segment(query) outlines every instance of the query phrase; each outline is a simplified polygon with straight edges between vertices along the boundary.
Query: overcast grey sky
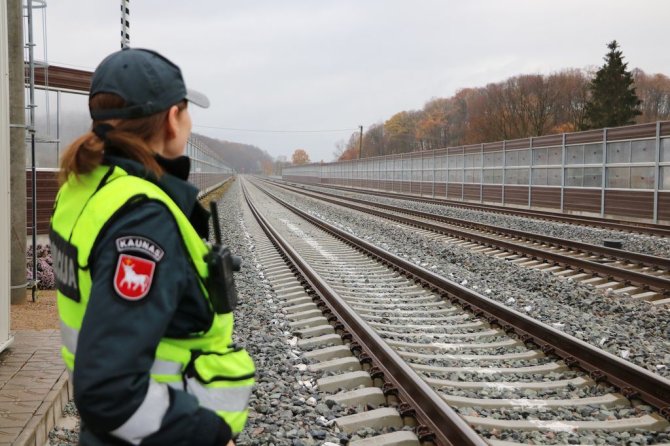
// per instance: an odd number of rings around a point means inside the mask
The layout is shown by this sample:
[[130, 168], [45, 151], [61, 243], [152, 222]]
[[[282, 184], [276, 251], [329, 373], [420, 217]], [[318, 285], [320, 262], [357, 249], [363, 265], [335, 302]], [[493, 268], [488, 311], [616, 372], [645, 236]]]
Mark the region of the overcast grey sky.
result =
[[[670, 74], [670, 50], [668, 44], [670, 29], [670, 1], [666, 0], [310, 0], [130, 0], [130, 46], [156, 49], [181, 66], [188, 86], [208, 94], [213, 106], [206, 110], [194, 110], [194, 131], [213, 137], [256, 145], [274, 156], [289, 156], [298, 147], [306, 150], [313, 161], [330, 160], [337, 141], [346, 140], [357, 127], [382, 122], [401, 110], [420, 109], [430, 98], [451, 96], [461, 88], [482, 86], [521, 73], [547, 74], [565, 68], [582, 68], [601, 65], [608, 41], [618, 40], [630, 68], [639, 67], [649, 73]], [[48, 0], [46, 11], [48, 61], [52, 63], [93, 70], [103, 57], [120, 47], [120, 2], [116, 0]], [[346, 131], [315, 133], [278, 133], [235, 131], [222, 128], [283, 131], [290, 130], [312, 131], [342, 129]], [[38, 41], [41, 33], [41, 20], [36, 16]]]

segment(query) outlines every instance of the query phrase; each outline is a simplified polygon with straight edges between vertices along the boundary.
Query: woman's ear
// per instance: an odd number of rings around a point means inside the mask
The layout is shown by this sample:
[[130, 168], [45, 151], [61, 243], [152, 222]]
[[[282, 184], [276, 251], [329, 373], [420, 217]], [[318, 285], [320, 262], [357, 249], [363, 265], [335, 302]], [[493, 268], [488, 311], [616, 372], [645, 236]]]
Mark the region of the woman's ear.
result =
[[165, 131], [166, 139], [169, 140], [173, 139], [176, 136], [178, 128], [178, 117], [180, 110], [176, 105], [172, 105], [168, 111], [166, 122]]

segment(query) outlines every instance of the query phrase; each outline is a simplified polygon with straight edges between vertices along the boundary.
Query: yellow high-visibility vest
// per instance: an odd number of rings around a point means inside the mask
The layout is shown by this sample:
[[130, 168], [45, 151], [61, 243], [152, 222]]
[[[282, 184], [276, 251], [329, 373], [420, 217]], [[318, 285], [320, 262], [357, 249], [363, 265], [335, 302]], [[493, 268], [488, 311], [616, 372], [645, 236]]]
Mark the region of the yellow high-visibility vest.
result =
[[[76, 346], [90, 294], [92, 282], [88, 263], [94, 243], [106, 223], [128, 201], [137, 197], [145, 197], [162, 202], [169, 209], [176, 222], [198, 277], [203, 296], [210, 302], [205, 285], [209, 270], [203, 257], [209, 252], [209, 247], [200, 237], [178, 205], [157, 184], [129, 174], [118, 166], [100, 166], [90, 173], [71, 178], [60, 188], [51, 222], [51, 241], [58, 287], [57, 297], [58, 309], [61, 322], [62, 356], [68, 369], [73, 372], [76, 365]], [[245, 350], [232, 345], [233, 313], [214, 314], [213, 323], [207, 332], [185, 339], [162, 338], [158, 345], [151, 374], [153, 380], [187, 392], [198, 398], [200, 405], [215, 411], [231, 428], [234, 434], [241, 432], [246, 421], [248, 410], [248, 402], [254, 381], [255, 368], [252, 360]]]

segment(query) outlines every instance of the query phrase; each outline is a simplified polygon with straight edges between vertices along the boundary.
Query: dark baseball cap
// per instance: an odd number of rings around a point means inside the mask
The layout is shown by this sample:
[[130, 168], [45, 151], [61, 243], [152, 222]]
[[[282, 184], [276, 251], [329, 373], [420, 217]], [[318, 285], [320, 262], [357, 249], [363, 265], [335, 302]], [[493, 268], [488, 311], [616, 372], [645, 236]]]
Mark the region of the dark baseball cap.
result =
[[113, 93], [123, 98], [126, 104], [123, 108], [90, 110], [91, 118], [95, 120], [118, 119], [130, 119], [148, 116], [167, 109], [185, 99], [194, 104], [204, 108], [209, 107], [209, 99], [203, 94], [186, 88], [181, 72], [179, 67], [155, 51], [144, 49], [125, 48], [108, 56], [99, 65], [94, 72], [89, 98], [99, 93]]

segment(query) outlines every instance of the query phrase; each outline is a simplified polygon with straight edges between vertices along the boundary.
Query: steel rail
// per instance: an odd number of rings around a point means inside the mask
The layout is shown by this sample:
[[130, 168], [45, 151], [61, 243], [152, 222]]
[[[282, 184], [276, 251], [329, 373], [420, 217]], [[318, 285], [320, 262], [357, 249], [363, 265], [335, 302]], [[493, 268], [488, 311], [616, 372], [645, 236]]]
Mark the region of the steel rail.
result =
[[571, 216], [563, 213], [532, 210], [487, 204], [465, 203], [444, 198], [434, 198], [404, 194], [397, 192], [390, 192], [333, 185], [313, 184], [304, 184], [281, 180], [282, 182], [293, 184], [298, 187], [313, 186], [346, 191], [363, 194], [374, 195], [402, 200], [417, 201], [445, 206], [449, 206], [486, 212], [508, 214], [519, 216], [526, 216], [543, 220], [559, 221], [573, 224], [608, 228], [626, 232], [633, 232], [670, 237], [670, 226], [649, 223], [610, 219], [586, 216]]
[[579, 367], [588, 372], [594, 380], [606, 380], [621, 391], [626, 398], [638, 398], [659, 409], [660, 414], [666, 418], [670, 417], [670, 380], [660, 376], [567, 334], [458, 284], [397, 256], [364, 240], [360, 239], [289, 204], [265, 189], [260, 189], [285, 207], [314, 225], [398, 271], [407, 277], [438, 293], [487, 320], [492, 324], [500, 325], [506, 332], [515, 332], [523, 342], [536, 344], [543, 352], [561, 357], [569, 366]]
[[[592, 261], [546, 251], [529, 246], [520, 245], [503, 240], [426, 222], [417, 221], [410, 218], [390, 214], [354, 204], [343, 203], [341, 198], [333, 199], [314, 195], [303, 191], [299, 193], [324, 201], [345, 206], [349, 209], [356, 210], [411, 226], [478, 242], [486, 246], [501, 248], [513, 253], [525, 255], [533, 259], [542, 259], [580, 270], [590, 271], [606, 277], [651, 288], [664, 295], [670, 291], [670, 279], [646, 274], [620, 268]], [[592, 245], [548, 237], [563, 247], [602, 253], [614, 251], [622, 258], [627, 259], [619, 254], [626, 251]], [[651, 264], [663, 264], [667, 268], [670, 264], [670, 260], [637, 253], [637, 258], [651, 258]], [[518, 233], [532, 240], [535, 234], [512, 230], [509, 234]], [[476, 228], [480, 226], [486, 229], [487, 225], [474, 223], [471, 227]], [[503, 232], [508, 230], [498, 227], [491, 227]], [[390, 206], [394, 210], [405, 213], [405, 210], [397, 210]], [[379, 205], [383, 208], [390, 207], [387, 205]], [[429, 218], [433, 218], [432, 214], [426, 214]], [[447, 220], [452, 220], [448, 217], [443, 217]], [[455, 220], [461, 225], [461, 221]]]
[[428, 219], [505, 236], [511, 236], [528, 241], [540, 241], [558, 247], [584, 251], [631, 262], [670, 270], [670, 258], [667, 258], [602, 246], [566, 239], [558, 238], [536, 233], [517, 230], [494, 225], [485, 224], [414, 210], [403, 208], [396, 206], [372, 202], [362, 199], [341, 196], [321, 191], [305, 191], [305, 189], [292, 187], [281, 184], [275, 185], [290, 190], [299, 190], [301, 194], [321, 199], [320, 195], [332, 197], [338, 200], [348, 201]]
[[242, 184], [245, 199], [254, 216], [269, 239], [294, 266], [309, 286], [322, 300], [364, 351], [372, 359], [375, 366], [382, 370], [384, 379], [390, 382], [398, 389], [400, 398], [414, 409], [416, 419], [431, 431], [439, 445], [487, 446], [487, 444], [433, 389], [394, 351], [389, 347], [379, 335], [342, 300], [339, 296], [307, 263], [297, 252], [269, 223], [260, 213], [252, 202], [244, 184]]

